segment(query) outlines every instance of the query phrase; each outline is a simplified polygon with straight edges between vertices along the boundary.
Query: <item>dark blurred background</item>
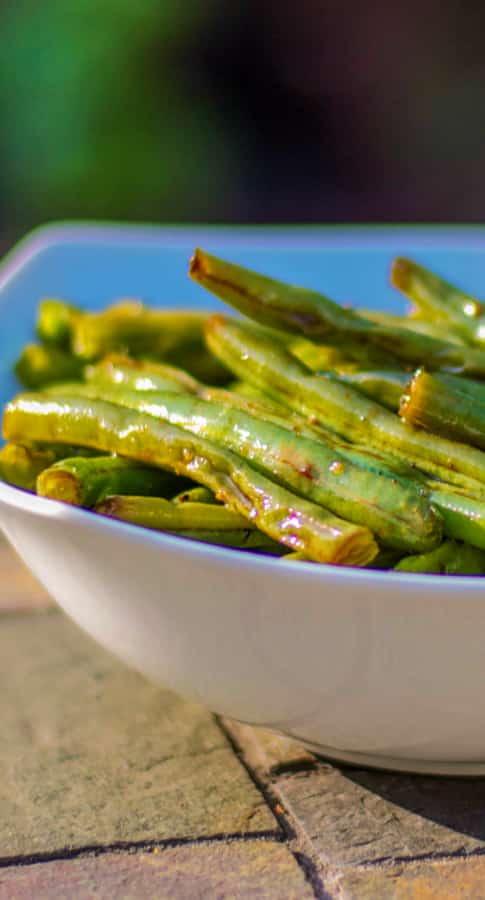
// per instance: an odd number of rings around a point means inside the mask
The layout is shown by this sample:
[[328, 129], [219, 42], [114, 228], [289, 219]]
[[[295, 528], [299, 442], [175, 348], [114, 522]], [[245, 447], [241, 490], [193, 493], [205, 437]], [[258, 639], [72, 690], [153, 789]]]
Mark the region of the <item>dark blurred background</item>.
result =
[[208, 0], [3, 0], [0, 13], [0, 249], [6, 249], [29, 228], [51, 219], [88, 218], [169, 222], [267, 223], [369, 221], [483, 221], [485, 217], [484, 145], [485, 127], [485, 55], [482, 48], [485, 5], [446, 0], [392, 4], [385, 0], [343, 3], [338, 0], [300, 0], [298, 4], [271, 0], [247, 0], [243, 4]]

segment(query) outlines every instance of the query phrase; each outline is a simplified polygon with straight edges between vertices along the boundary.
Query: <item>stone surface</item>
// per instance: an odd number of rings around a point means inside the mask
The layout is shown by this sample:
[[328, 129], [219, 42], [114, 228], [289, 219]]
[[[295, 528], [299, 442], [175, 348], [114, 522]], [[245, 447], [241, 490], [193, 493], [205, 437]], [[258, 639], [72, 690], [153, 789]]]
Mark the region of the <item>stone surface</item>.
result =
[[102, 650], [58, 612], [2, 617], [0, 632], [0, 722], [0, 858], [55, 852], [70, 848], [217, 835], [279, 832], [275, 818], [210, 714], [145, 681]]
[[322, 763], [316, 769], [280, 777], [276, 784], [285, 804], [292, 812], [312, 843], [322, 862], [336, 866], [349, 866], [381, 860], [407, 859], [434, 854], [466, 854], [485, 849], [485, 779], [458, 779], [436, 778], [348, 769], [343, 772]]
[[[25, 615], [26, 610], [49, 606], [50, 599], [0, 537], [0, 609], [11, 613], [0, 617], [0, 770], [0, 900], [58, 898], [240, 898], [305, 898], [315, 896], [302, 869], [284, 842], [282, 830], [210, 713], [146, 682], [100, 649], [62, 615], [50, 609]], [[346, 900], [456, 900], [481, 900], [485, 892], [485, 780], [438, 779], [347, 769], [342, 771], [320, 761], [297, 743], [268, 731], [225, 720], [223, 724], [257, 778], [268, 783], [279, 817], [288, 813], [296, 831], [290, 846], [307, 856], [306, 867], [313, 871], [318, 895]], [[35, 860], [93, 847], [106, 849], [98, 856], [89, 854], [69, 859]], [[312, 864], [317, 856], [324, 867], [318, 877]]]
[[53, 602], [47, 593], [34, 578], [0, 533], [0, 611], [37, 608], [41, 608], [52, 605]]
[[483, 900], [485, 893], [485, 859], [481, 856], [470, 859], [458, 859], [449, 861], [409, 863], [401, 866], [369, 868], [364, 870], [358, 869], [346, 873], [336, 884], [337, 891], [335, 895], [341, 900]]
[[96, 857], [49, 862], [0, 870], [0, 900], [64, 900], [67, 896], [79, 900], [134, 900], [176, 898], [180, 900], [237, 900], [241, 898], [272, 900], [305, 900], [313, 898], [314, 894], [289, 850], [284, 845], [269, 841], [253, 840], [249, 842], [214, 843], [184, 846], [156, 850], [149, 853], [123, 854], [106, 854]]

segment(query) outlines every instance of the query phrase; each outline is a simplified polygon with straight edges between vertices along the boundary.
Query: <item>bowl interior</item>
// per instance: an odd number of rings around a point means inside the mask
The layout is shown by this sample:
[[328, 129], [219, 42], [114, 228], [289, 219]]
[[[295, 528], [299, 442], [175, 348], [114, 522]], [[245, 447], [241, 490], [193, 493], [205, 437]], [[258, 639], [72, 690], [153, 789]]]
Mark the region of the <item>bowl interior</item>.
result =
[[394, 255], [408, 254], [429, 265], [467, 290], [481, 294], [481, 285], [485, 283], [485, 228], [455, 228], [375, 227], [323, 228], [228, 228], [64, 225], [40, 228], [7, 258], [0, 270], [0, 405], [4, 403], [18, 387], [11, 373], [12, 365], [22, 345], [34, 337], [35, 308], [41, 297], [52, 296], [68, 299], [86, 309], [99, 309], [116, 299], [137, 296], [149, 305], [217, 309], [223, 306], [208, 293], [190, 281], [187, 275], [188, 259], [194, 247], [199, 245], [211, 251], [279, 278], [320, 290], [339, 301], [380, 309], [402, 311], [405, 302], [388, 284], [389, 265]]

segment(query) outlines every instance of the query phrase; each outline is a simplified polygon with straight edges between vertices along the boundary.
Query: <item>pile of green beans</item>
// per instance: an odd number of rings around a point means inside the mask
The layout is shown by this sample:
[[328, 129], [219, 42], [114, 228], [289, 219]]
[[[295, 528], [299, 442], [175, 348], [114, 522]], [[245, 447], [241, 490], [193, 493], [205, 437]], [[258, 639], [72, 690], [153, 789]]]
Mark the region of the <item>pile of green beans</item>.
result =
[[358, 312], [314, 291], [290, 285], [197, 250], [190, 261], [189, 277], [243, 314], [241, 318], [183, 310], [155, 310], [133, 300], [122, 300], [97, 313], [87, 313], [60, 299], [42, 299], [38, 306], [37, 341], [24, 347], [14, 370], [28, 392], [18, 394], [4, 408], [0, 477], [12, 486], [134, 525], [219, 545], [296, 561], [413, 572], [467, 575], [485, 572], [485, 306], [412, 260], [394, 260], [390, 281], [412, 304], [407, 315]]

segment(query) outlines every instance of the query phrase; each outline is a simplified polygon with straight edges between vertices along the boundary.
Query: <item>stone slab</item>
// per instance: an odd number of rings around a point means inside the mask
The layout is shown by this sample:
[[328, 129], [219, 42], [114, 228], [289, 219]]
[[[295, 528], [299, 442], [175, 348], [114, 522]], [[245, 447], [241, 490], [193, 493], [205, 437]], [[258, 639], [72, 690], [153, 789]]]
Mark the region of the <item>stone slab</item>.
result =
[[306, 900], [315, 896], [290, 851], [284, 845], [269, 841], [252, 840], [245, 842], [218, 843], [191, 845], [162, 849], [147, 853], [104, 854], [96, 857], [56, 861], [0, 870], [0, 900], [64, 900], [68, 896], [80, 900], [154, 900], [173, 900], [240, 900], [283, 900]]
[[223, 724], [242, 751], [251, 768], [257, 770], [260, 775], [273, 775], [289, 769], [296, 769], [317, 764], [317, 758], [296, 741], [263, 728], [250, 726], [225, 718]]
[[483, 856], [449, 861], [408, 863], [400, 866], [386, 867], [374, 867], [363, 870], [357, 869], [346, 873], [338, 882], [336, 896], [341, 900], [483, 900], [485, 893], [485, 860]]
[[0, 533], [0, 612], [22, 609], [42, 608], [52, 605], [53, 602], [47, 593], [32, 575]]
[[0, 632], [0, 772], [0, 859], [58, 852], [66, 849], [231, 834], [280, 833], [276, 820], [211, 715], [205, 709], [187, 703], [138, 676], [101, 649], [57, 611], [48, 613], [2, 617]]
[[426, 777], [348, 769], [343, 771], [322, 763], [313, 770], [287, 775], [277, 779], [276, 786], [283, 799], [308, 837], [323, 863], [335, 866], [352, 866], [384, 860], [411, 859], [432, 855], [468, 854], [485, 850], [485, 779], [459, 779]]

